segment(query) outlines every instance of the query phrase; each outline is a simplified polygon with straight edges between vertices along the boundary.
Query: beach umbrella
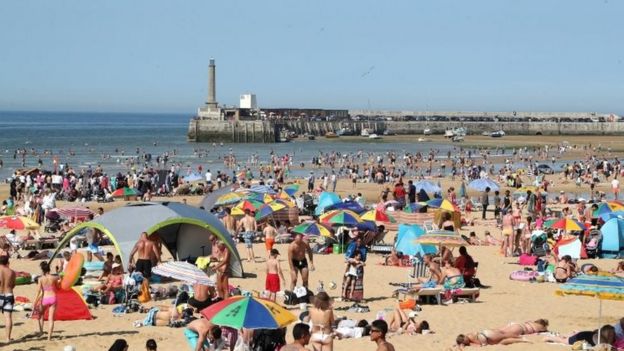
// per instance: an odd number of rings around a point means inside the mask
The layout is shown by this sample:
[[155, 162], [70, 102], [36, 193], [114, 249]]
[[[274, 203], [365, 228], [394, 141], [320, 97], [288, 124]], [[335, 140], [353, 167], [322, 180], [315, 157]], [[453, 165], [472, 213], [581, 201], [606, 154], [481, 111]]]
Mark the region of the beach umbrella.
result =
[[322, 223], [334, 225], [339, 225], [354, 226], [362, 222], [362, 220], [358, 214], [352, 211], [346, 210], [334, 210], [329, 212], [328, 212], [319, 217], [319, 221]]
[[411, 203], [406, 205], [403, 210], [408, 213], [417, 213], [421, 211], [421, 209], [428, 207], [426, 203], [421, 203], [417, 202], [415, 203]]
[[624, 301], [624, 278], [613, 275], [602, 275], [580, 275], [567, 281], [559, 286], [555, 293], [560, 296], [577, 295], [597, 298], [599, 301], [599, 316], [598, 318], [599, 330], [601, 326], [602, 306], [602, 300], [611, 300]]
[[344, 201], [346, 202], [341, 202], [325, 207], [324, 211], [327, 212], [327, 211], [336, 210], [349, 210], [359, 214], [365, 211], [365, 210], [358, 202], [354, 201]]
[[557, 229], [561, 229], [567, 231], [582, 231], [586, 229], [584, 224], [583, 224], [576, 220], [574, 219], [564, 218], [558, 220], [550, 225], [550, 228]]
[[234, 296], [216, 303], [202, 310], [201, 314], [215, 325], [231, 327], [238, 330], [242, 328], [249, 329], [276, 329], [285, 327], [298, 319], [290, 312], [276, 303], [268, 300], [245, 296]]
[[248, 192], [244, 197], [244, 199], [251, 200], [263, 203], [268, 203], [273, 201], [274, 197], [266, 193]]
[[184, 181], [189, 182], [193, 182], [204, 179], [202, 176], [196, 173], [190, 173], [183, 177]]
[[616, 211], [614, 212], [605, 213], [599, 216], [605, 222], [613, 218], [624, 218], [624, 211]]
[[242, 196], [238, 193], [234, 192], [229, 192], [217, 198], [216, 202], [214, 204], [215, 206], [219, 206], [230, 205], [240, 202], [242, 200]]
[[429, 181], [420, 181], [415, 184], [416, 189], [417, 193], [423, 190], [428, 193], [436, 193], [441, 191], [441, 187], [434, 183]]
[[454, 211], [459, 211], [459, 208], [449, 201], [445, 199], [437, 198], [433, 199], [426, 202], [427, 206], [428, 206], [432, 208], [439, 208], [444, 210], [453, 212]]
[[270, 194], [272, 195], [277, 193], [274, 189], [267, 185], [254, 185], [249, 188], [249, 191], [252, 192], [260, 193], [265, 194]]
[[424, 189], [421, 189], [417, 194], [417, 201], [421, 202], [425, 202], [430, 200], [430, 198], [427, 193]]
[[460, 235], [451, 231], [439, 230], [428, 232], [413, 241], [420, 244], [428, 245], [435, 245], [451, 247], [467, 246], [470, 244], [463, 239]]
[[607, 203], [611, 209], [615, 211], [619, 211], [624, 210], [624, 203], [620, 202], [622, 201], [614, 200], [610, 200], [612, 201], [608, 201]]
[[187, 262], [181, 261], [171, 261], [162, 263], [157, 266], [152, 268], [152, 273], [162, 276], [186, 282], [192, 284], [198, 284], [211, 286], [215, 286], [214, 280], [210, 279], [207, 274], [196, 266]]
[[381, 222], [392, 223], [396, 223], [396, 219], [390, 215], [386, 212], [375, 209], [372, 209], [362, 214], [361, 219], [365, 221]]
[[481, 179], [476, 179], [470, 182], [468, 185], [469, 188], [479, 191], [485, 191], [486, 188], [490, 188], [491, 191], [496, 191], [500, 190], [500, 189], [499, 185], [490, 179], [486, 178], [479, 178]]
[[461, 198], [465, 197], [467, 193], [466, 190], [466, 186], [463, 180], [458, 191], [458, 196]]
[[254, 212], [263, 205], [263, 203], [258, 201], [252, 200], [241, 200], [237, 205], [232, 208], [231, 214], [234, 215], [244, 215], [245, 210], [249, 210], [253, 212]]
[[315, 214], [318, 215], [322, 214], [324, 212], [325, 208], [330, 206], [341, 202], [340, 198], [336, 193], [330, 192], [323, 192], [319, 195], [318, 204], [315, 210]]
[[37, 229], [39, 228], [39, 224], [31, 219], [27, 217], [21, 216], [2, 216], [0, 219], [0, 227], [11, 229], [20, 230], [24, 230]]
[[312, 221], [308, 221], [298, 225], [293, 228], [292, 231], [294, 233], [301, 234], [309, 236], [319, 236], [331, 237], [332, 235], [331, 231], [325, 226], [316, 222]]
[[412, 256], [417, 255], [423, 256], [426, 254], [435, 254], [437, 251], [436, 247], [432, 245], [425, 245], [414, 242], [415, 240], [425, 234], [425, 230], [421, 227], [417, 225], [404, 224], [400, 224], [398, 229], [397, 240], [395, 246], [395, 250], [404, 254]]
[[610, 213], [614, 211], [608, 203], [601, 203], [595, 211], [593, 211], [592, 215], [595, 217], [600, 217], [601, 215]]
[[114, 191], [112, 194], [113, 197], [128, 197], [137, 196], [141, 194], [138, 190], [134, 188], [124, 187], [125, 188], [120, 188]]
[[77, 218], [78, 219], [85, 219], [92, 215], [95, 215], [93, 211], [87, 208], [81, 207], [69, 207], [65, 208], [56, 208], [49, 211], [56, 212], [60, 216], [67, 219]]
[[299, 191], [300, 185], [298, 184], [290, 184], [283, 187], [283, 191], [289, 195], [289, 196], [294, 197], [297, 192]]
[[266, 204], [264, 204], [257, 209], [255, 216], [256, 220], [258, 221], [270, 216], [275, 212], [280, 210], [286, 208], [286, 205], [283, 204], [278, 202], [273, 201], [273, 202]]

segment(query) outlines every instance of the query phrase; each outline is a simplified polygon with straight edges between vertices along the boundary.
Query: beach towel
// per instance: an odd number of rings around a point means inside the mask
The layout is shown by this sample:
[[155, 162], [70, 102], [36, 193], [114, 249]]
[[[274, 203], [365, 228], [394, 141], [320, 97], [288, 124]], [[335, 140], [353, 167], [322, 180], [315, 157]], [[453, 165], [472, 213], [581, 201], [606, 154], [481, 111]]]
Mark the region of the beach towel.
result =
[[153, 326], [155, 321], [155, 317], [157, 313], [160, 310], [156, 307], [152, 307], [148, 312], [146, 317], [143, 321], [143, 325], [146, 326]]
[[[193, 331], [186, 328], [184, 330], [184, 335], [189, 345], [191, 350], [195, 350], [197, 345], [198, 340], [199, 338], [197, 333]], [[209, 349], [209, 344], [207, 340], [205, 340], [204, 343], [203, 348], [205, 349]]]
[[358, 302], [363, 300], [364, 290], [363, 284], [364, 278], [364, 269], [360, 267], [357, 271], [358, 274], [355, 281], [355, 285], [353, 290], [353, 294], [351, 294], [351, 288], [350, 286], [345, 289], [346, 281], [346, 277], [343, 277], [342, 291], [345, 291], [345, 294], [342, 298], [348, 298], [354, 301], [358, 301]]

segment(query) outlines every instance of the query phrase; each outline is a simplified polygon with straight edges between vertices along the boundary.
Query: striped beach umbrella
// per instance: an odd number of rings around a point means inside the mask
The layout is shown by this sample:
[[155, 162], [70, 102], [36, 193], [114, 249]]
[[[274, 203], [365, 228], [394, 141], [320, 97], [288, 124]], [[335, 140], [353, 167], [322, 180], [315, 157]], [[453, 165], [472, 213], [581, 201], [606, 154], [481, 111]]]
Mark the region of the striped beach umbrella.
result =
[[361, 217], [362, 220], [368, 221], [381, 222], [392, 223], [396, 223], [396, 219], [390, 215], [386, 212], [375, 209], [371, 209], [363, 214]]
[[254, 212], [264, 204], [265, 203], [253, 200], [241, 200], [237, 205], [232, 208], [231, 214], [234, 215], [244, 215], [245, 210], [249, 210], [253, 212]]
[[257, 221], [259, 221], [265, 218], [270, 216], [275, 212], [285, 208], [287, 207], [284, 204], [273, 201], [273, 202], [266, 204], [264, 204], [257, 209], [256, 212], [255, 217]]
[[310, 236], [319, 236], [331, 237], [332, 235], [331, 231], [323, 225], [313, 221], [309, 221], [298, 225], [293, 228], [291, 232], [295, 233]]
[[583, 224], [576, 220], [574, 219], [564, 218], [558, 220], [550, 225], [550, 228], [557, 229], [561, 229], [567, 231], [582, 231], [586, 229], [584, 224]]
[[162, 263], [157, 266], [152, 268], [152, 273], [162, 276], [186, 282], [192, 284], [198, 284], [211, 286], [215, 286], [215, 282], [207, 276], [207, 274], [196, 266], [187, 262], [181, 261], [171, 261], [169, 262]]
[[114, 197], [128, 197], [139, 196], [140, 192], [136, 189], [134, 188], [124, 187], [116, 190], [112, 193], [113, 198]]
[[230, 327], [238, 330], [242, 328], [249, 329], [276, 329], [284, 327], [295, 321], [296, 317], [290, 312], [276, 303], [268, 300], [258, 298], [242, 296], [235, 296], [216, 303], [202, 310], [201, 314], [215, 325]]
[[269, 203], [273, 201], [274, 197], [270, 195], [265, 193], [250, 192], [244, 196], [244, 199], [256, 201], [264, 203]]
[[286, 185], [283, 189], [283, 191], [287, 193], [290, 197], [294, 197], [297, 192], [299, 191], [300, 185], [298, 184], [288, 184], [290, 185]]
[[339, 225], [354, 226], [362, 222], [362, 220], [359, 215], [352, 211], [346, 210], [333, 210], [324, 214], [319, 217], [319, 221], [322, 223], [334, 225]]
[[242, 197], [240, 193], [232, 192], [230, 192], [225, 194], [218, 197], [216, 202], [215, 203], [216, 207], [217, 206], [231, 205], [237, 203], [242, 200]]
[[459, 208], [449, 201], [445, 199], [437, 198], [436, 198], [426, 202], [427, 206], [431, 207], [432, 208], [438, 208], [444, 210], [453, 212], [454, 211], [459, 211]]
[[56, 208], [49, 211], [55, 212], [60, 216], [67, 219], [71, 219], [75, 218], [80, 219], [85, 219], [92, 215], [95, 215], [93, 211], [87, 208], [81, 207], [69, 207], [65, 208]]
[[0, 219], [0, 227], [11, 229], [20, 230], [26, 230], [37, 229], [39, 228], [39, 224], [31, 219], [27, 217], [21, 216], [2, 216]]
[[452, 231], [438, 230], [428, 232], [414, 240], [415, 243], [426, 245], [435, 245], [451, 247], [467, 246], [470, 244], [465, 240], [458, 234]]

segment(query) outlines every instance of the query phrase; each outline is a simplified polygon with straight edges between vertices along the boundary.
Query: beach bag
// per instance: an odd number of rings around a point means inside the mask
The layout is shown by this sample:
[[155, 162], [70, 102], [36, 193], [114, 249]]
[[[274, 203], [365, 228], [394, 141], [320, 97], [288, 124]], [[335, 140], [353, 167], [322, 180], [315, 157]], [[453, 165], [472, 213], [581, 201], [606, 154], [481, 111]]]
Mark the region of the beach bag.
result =
[[532, 266], [536, 265], [537, 261], [537, 256], [534, 256], [526, 254], [522, 254], [519, 258], [519, 264], [525, 266]]
[[144, 303], [151, 301], [151, 297], [149, 289], [149, 283], [147, 279], [144, 279], [142, 283], [140, 289], [140, 293], [138, 297], [139, 302]]

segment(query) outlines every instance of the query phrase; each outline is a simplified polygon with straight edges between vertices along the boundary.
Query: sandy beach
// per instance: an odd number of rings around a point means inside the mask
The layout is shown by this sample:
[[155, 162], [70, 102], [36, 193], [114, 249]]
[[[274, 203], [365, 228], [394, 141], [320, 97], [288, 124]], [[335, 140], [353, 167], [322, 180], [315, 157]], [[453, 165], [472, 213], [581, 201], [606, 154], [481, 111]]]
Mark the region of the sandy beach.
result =
[[[479, 262], [478, 277], [491, 289], [482, 289], [477, 303], [459, 303], [442, 306], [424, 305], [418, 319], [428, 320], [435, 334], [431, 335], [391, 335], [390, 340], [398, 350], [410, 350], [417, 344], [419, 350], [442, 350], [453, 345], [455, 337], [460, 333], [502, 326], [512, 321], [521, 321], [545, 318], [549, 320], [551, 330], [564, 334], [577, 330], [588, 330], [598, 327], [598, 300], [582, 297], [559, 297], [554, 294], [557, 284], [520, 282], [509, 280], [509, 273], [522, 268], [516, 264], [518, 258], [505, 258], [500, 255], [498, 247], [469, 247], [469, 253]], [[35, 336], [36, 322], [26, 318], [23, 312], [15, 313], [14, 341], [6, 350], [60, 350], [64, 345], [73, 344], [78, 350], [95, 349], [106, 349], [116, 338], [123, 337], [128, 341], [131, 349], [142, 349], [147, 339], [154, 338], [162, 350], [187, 349], [181, 329], [162, 327], [133, 327], [131, 322], [144, 317], [136, 312], [115, 318], [111, 312], [112, 306], [101, 306], [91, 311], [96, 319], [89, 321], [57, 322], [54, 341], [47, 343], [43, 338]], [[381, 255], [371, 254], [367, 263], [364, 287], [365, 303], [370, 309], [370, 313], [351, 313], [344, 311], [336, 311], [336, 316], [346, 316], [353, 319], [374, 319], [378, 312], [385, 311], [387, 317], [397, 302], [391, 295], [393, 288], [388, 283], [409, 282], [409, 268], [380, 266]], [[315, 256], [316, 270], [311, 273], [310, 282], [313, 291], [320, 282], [341, 281], [343, 269], [343, 256], [335, 254]], [[264, 288], [265, 266], [264, 244], [255, 244], [257, 263], [244, 263], [245, 273], [256, 278], [232, 279], [231, 284], [238, 285], [248, 290], [260, 291]], [[356, 189], [352, 189], [349, 181], [341, 180], [338, 186], [338, 194], [345, 195], [361, 191], [369, 202], [375, 202], [382, 187], [372, 184], [358, 184]], [[489, 346], [490, 350], [565, 350], [570, 348], [542, 343], [543, 336], [530, 336], [531, 345]], [[374, 345], [366, 338], [339, 340], [335, 342], [335, 350], [374, 350]], [[604, 301], [602, 323], [612, 322], [621, 317], [622, 309], [618, 302]], [[21, 260], [12, 260], [11, 267], [16, 270], [37, 273], [39, 261]], [[476, 225], [462, 228], [461, 233], [466, 234], [474, 229], [481, 238], [485, 230], [489, 230], [496, 236], [500, 236], [500, 229]], [[15, 288], [16, 295], [34, 298], [35, 284]], [[615, 267], [616, 260], [588, 260], [607, 270]], [[122, 200], [102, 205], [106, 211], [125, 204]], [[562, 184], [554, 186], [558, 190], [574, 191], [574, 184]], [[198, 204], [202, 197], [185, 196], [190, 205]], [[340, 297], [340, 288], [328, 291], [331, 297]], [[287, 253], [287, 244], [276, 244], [281, 253]], [[443, 178], [442, 183], [443, 188], [455, 183]], [[334, 307], [349, 306], [348, 302], [335, 302]], [[0, 196], [5, 196], [7, 189], [3, 184]], [[238, 244], [238, 252], [244, 252], [243, 244]], [[182, 197], [166, 199], [170, 201], [181, 201]], [[287, 267], [285, 259], [281, 258], [283, 267]], [[299, 311], [296, 307], [293, 311], [297, 316]], [[93, 203], [88, 205], [95, 207], [101, 205]]]

